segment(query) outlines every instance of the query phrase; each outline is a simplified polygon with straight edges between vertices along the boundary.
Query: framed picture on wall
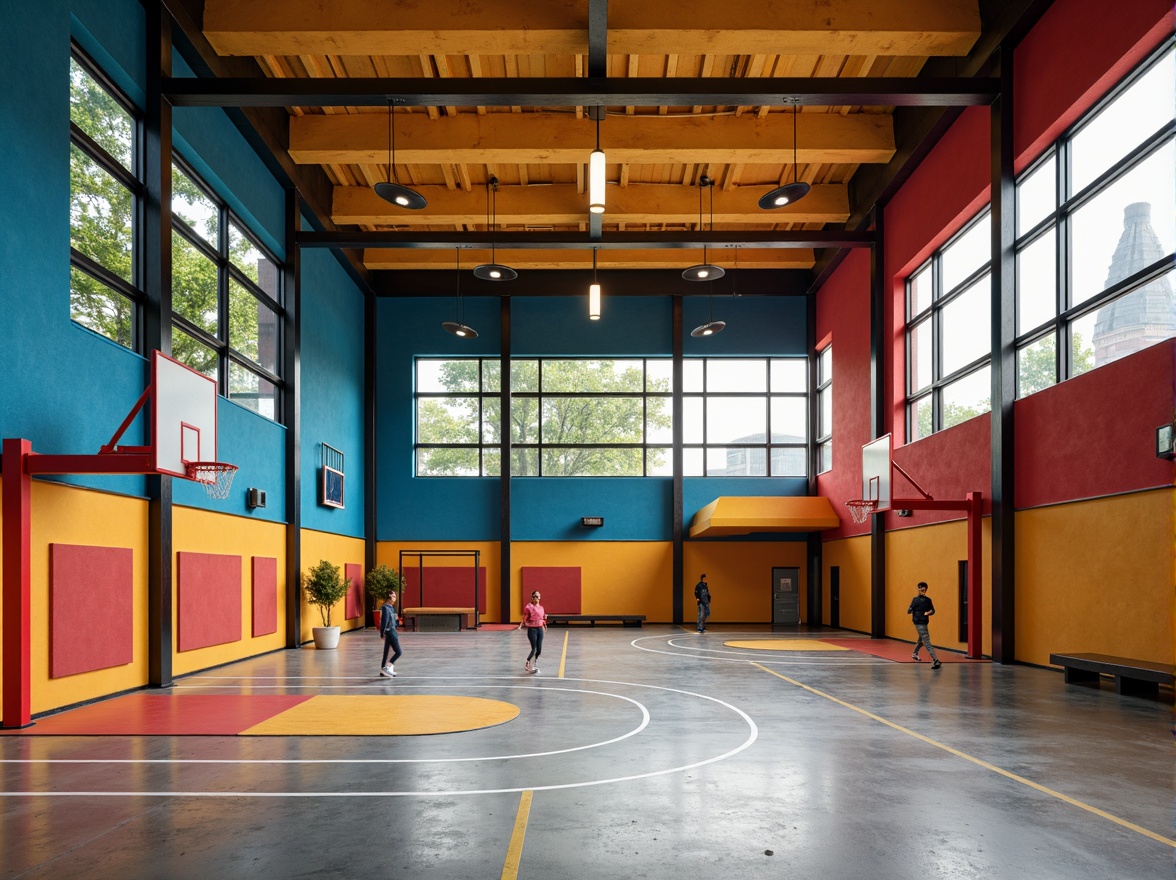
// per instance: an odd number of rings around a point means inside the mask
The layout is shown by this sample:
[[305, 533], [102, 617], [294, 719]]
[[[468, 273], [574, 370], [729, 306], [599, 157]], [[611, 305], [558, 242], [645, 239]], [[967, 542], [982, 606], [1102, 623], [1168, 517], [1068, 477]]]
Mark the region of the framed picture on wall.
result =
[[344, 456], [342, 452], [323, 442], [322, 447], [320, 505], [342, 509], [344, 506]]
[[321, 505], [339, 508], [344, 508], [344, 473], [333, 468], [324, 466], [322, 470], [321, 491]]

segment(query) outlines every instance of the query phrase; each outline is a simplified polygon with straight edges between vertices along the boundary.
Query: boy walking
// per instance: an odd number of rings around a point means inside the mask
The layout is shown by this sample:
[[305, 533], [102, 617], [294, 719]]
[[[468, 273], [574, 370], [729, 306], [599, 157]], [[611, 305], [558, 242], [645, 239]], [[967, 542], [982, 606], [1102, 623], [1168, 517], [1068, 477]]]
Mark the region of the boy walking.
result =
[[[381, 663], [380, 675], [384, 677], [395, 677], [394, 662], [402, 656], [397, 633], [397, 616], [394, 604], [398, 597], [396, 592], [392, 591], [381, 607], [379, 630], [384, 639], [383, 655]], [[392, 655], [389, 660], [390, 651]]]
[[941, 665], [930, 639], [928, 629], [928, 618], [935, 613], [933, 602], [927, 595], [928, 586], [926, 582], [919, 582], [917, 586], [918, 594], [911, 602], [907, 613], [912, 615], [912, 620], [919, 637], [916, 643], [912, 656], [915, 661], [920, 661], [919, 650], [925, 645], [933, 661], [932, 669], [939, 669]]
[[695, 587], [695, 595], [698, 605], [697, 628], [700, 634], [706, 633], [706, 622], [710, 613], [710, 607], [711, 597], [707, 583], [707, 576], [705, 573], [700, 575], [700, 581]]

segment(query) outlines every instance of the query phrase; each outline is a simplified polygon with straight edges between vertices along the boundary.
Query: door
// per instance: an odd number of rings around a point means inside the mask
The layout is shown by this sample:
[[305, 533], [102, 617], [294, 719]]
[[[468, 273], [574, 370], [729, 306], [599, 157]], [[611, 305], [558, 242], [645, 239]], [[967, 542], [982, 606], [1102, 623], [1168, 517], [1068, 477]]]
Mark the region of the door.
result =
[[772, 568], [773, 591], [773, 610], [772, 621], [773, 625], [798, 625], [800, 621], [799, 568]]
[[830, 626], [836, 628], [840, 628], [839, 607], [839, 594], [840, 590], [839, 579], [839, 566], [832, 566], [829, 573], [830, 601]]

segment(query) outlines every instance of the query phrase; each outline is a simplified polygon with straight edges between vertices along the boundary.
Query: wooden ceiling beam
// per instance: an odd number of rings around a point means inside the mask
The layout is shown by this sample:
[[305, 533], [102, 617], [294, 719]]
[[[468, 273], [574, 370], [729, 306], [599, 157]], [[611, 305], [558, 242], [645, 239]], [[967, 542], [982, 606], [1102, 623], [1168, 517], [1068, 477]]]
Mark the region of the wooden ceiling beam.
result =
[[[406, 164], [471, 163], [550, 164], [583, 162], [595, 145], [595, 125], [563, 113], [493, 114], [467, 114], [430, 120], [423, 114], [398, 114], [395, 147], [398, 162]], [[616, 116], [601, 122], [601, 143], [610, 163], [695, 163], [792, 164], [793, 154], [793, 122], [791, 114], [776, 113], [760, 119], [749, 115], [716, 118]], [[346, 115], [290, 117], [290, 157], [298, 164], [374, 164], [387, 161], [388, 141], [387, 117], [383, 114], [362, 113]], [[814, 113], [801, 114], [796, 125], [799, 162], [864, 164], [889, 162], [895, 151], [891, 117], [879, 114], [836, 115]]]
[[[485, 197], [440, 186], [415, 187], [429, 202], [425, 211], [405, 211], [394, 207], [363, 185], [335, 187], [331, 217], [336, 224], [403, 227], [485, 223]], [[746, 186], [714, 191], [714, 224], [844, 223], [849, 215], [848, 187], [842, 184], [817, 185], [797, 204], [769, 212], [758, 208], [757, 201], [773, 184], [758, 187]], [[498, 191], [496, 219], [500, 228], [539, 225], [571, 225], [583, 221], [587, 213], [587, 198], [576, 184], [504, 187]], [[609, 187], [604, 223], [675, 224], [683, 226], [697, 223], [698, 201], [695, 189], [669, 184], [631, 184], [626, 187]]]
[[[703, 253], [701, 249], [602, 250], [598, 252], [598, 269], [683, 269], [702, 260]], [[434, 270], [453, 269], [456, 264], [454, 250], [394, 249], [368, 249], [363, 252], [363, 264], [370, 270]], [[494, 260], [519, 271], [543, 269], [574, 270], [592, 270], [592, 251], [588, 249], [496, 251]], [[813, 249], [759, 249], [739, 248], [738, 259], [739, 269], [809, 269], [815, 264]], [[478, 264], [491, 262], [491, 251], [487, 249], [462, 249], [461, 265], [471, 270]], [[733, 268], [735, 259], [734, 249], [707, 249], [708, 262]], [[509, 293], [509, 285], [495, 284], [502, 293]]]
[[[487, 0], [473, 5], [466, 0], [432, 0], [428, 3], [388, 3], [381, 0], [284, 0], [278, 15], [271, 4], [233, 0], [205, 0], [203, 25], [208, 42], [222, 55], [288, 55], [332, 53], [346, 55], [486, 54], [525, 55], [585, 54], [589, 52], [589, 5], [581, 0]], [[686, 52], [701, 54], [846, 54], [859, 55], [958, 56], [966, 54], [981, 34], [979, 0], [825, 0], [821, 3], [765, 3], [760, 0], [725, 0], [721, 7], [664, 0], [647, 0], [639, 3], [615, 4], [608, 12], [607, 49], [610, 54], [662, 55]]]

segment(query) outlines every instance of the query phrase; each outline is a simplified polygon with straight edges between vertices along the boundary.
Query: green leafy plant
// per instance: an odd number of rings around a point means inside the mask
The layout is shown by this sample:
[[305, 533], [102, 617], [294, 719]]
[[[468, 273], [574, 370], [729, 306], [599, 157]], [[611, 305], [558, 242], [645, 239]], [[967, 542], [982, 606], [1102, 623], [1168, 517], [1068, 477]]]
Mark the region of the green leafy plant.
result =
[[365, 588], [368, 594], [374, 598], [377, 602], [382, 603], [388, 599], [392, 592], [403, 593], [403, 577], [401, 573], [382, 564], [367, 572], [365, 579]]
[[303, 587], [308, 603], [318, 606], [323, 625], [327, 627], [331, 626], [331, 607], [345, 597], [350, 583], [350, 578], [342, 578], [340, 568], [325, 560], [321, 561], [304, 574]]

